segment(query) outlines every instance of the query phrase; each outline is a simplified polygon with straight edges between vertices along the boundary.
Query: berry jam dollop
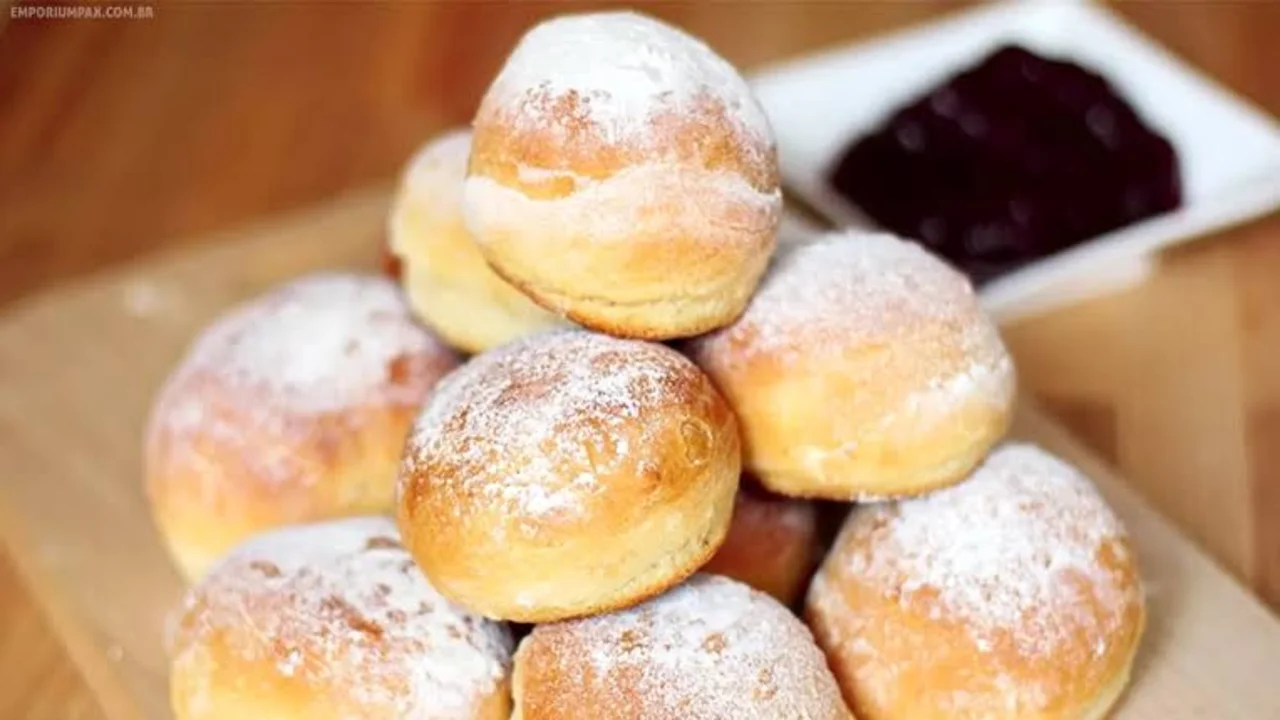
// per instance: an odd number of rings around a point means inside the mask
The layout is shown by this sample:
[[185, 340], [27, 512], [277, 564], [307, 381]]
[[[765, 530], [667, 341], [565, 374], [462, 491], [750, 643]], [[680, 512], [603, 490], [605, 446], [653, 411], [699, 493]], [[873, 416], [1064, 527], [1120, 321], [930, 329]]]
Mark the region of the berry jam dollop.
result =
[[1183, 199], [1177, 152], [1168, 140], [1145, 123], [1105, 78], [1074, 63], [1044, 58], [1018, 46], [1005, 46], [895, 113], [881, 127], [852, 144], [831, 174], [832, 187], [877, 224], [904, 237], [913, 237], [957, 266], [979, 284], [1025, 264], [1104, 233], [1179, 207]]

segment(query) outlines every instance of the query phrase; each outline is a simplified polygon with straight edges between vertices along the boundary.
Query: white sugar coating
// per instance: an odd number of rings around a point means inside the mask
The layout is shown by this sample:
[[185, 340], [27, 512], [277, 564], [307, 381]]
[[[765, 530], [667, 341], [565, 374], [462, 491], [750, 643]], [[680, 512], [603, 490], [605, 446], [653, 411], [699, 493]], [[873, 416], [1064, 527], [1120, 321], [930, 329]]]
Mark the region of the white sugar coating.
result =
[[279, 679], [292, 678], [333, 691], [374, 716], [393, 711], [393, 717], [472, 718], [481, 700], [509, 674], [513, 641], [505, 626], [476, 616], [449, 603], [432, 588], [400, 544], [393, 521], [382, 518], [357, 518], [289, 528], [259, 537], [237, 548], [185, 597], [175, 650], [178, 663], [184, 653], [203, 653], [211, 642], [223, 643], [230, 655], [219, 662], [273, 660]]
[[402, 180], [406, 187], [416, 190], [430, 190], [437, 194], [448, 195], [435, 201], [442, 204], [452, 197], [455, 206], [460, 198], [461, 182], [465, 175], [471, 147], [472, 134], [470, 129], [460, 128], [444, 132], [421, 146], [406, 165]]
[[[777, 254], [760, 287], [744, 314], [733, 324], [706, 337], [698, 344], [710, 348], [731, 343], [739, 344], [745, 356], [769, 354], [778, 355], [812, 349], [823, 350], [827, 340], [841, 348], [908, 334], [923, 323], [962, 322], [966, 325], [982, 325], [973, 320], [980, 315], [972, 287], [966, 278], [918, 245], [886, 234], [839, 230], [805, 243], [798, 243]], [[796, 348], [795, 335], [802, 329], [813, 347]]]
[[[516, 517], [534, 517], [551, 513], [571, 514], [580, 510], [583, 496], [604, 491], [596, 476], [614, 473], [616, 464], [638, 462], [638, 472], [645, 472], [646, 424], [638, 422], [643, 434], [634, 446], [618, 429], [635, 424], [646, 414], [680, 401], [681, 395], [672, 388], [699, 372], [686, 359], [661, 345], [578, 331], [544, 333], [520, 340], [475, 357], [443, 381], [415, 424], [406, 455], [406, 463], [448, 462], [454, 469], [448, 473], [428, 473], [426, 482], [462, 484], [434, 489], [446, 493], [479, 493], [505, 505]], [[576, 466], [582, 470], [570, 478], [562, 469]]]
[[[157, 398], [148, 433], [153, 448], [163, 437], [166, 462], [211, 468], [205, 443], [213, 442], [257, 482], [269, 484], [316, 481], [306, 461], [293, 452], [280, 452], [281, 444], [316, 442], [319, 423], [336, 420], [354, 431], [366, 413], [416, 408], [439, 378], [458, 363], [458, 358], [431, 333], [415, 323], [399, 287], [386, 278], [326, 272], [297, 280], [238, 306], [215, 321], [195, 340]], [[216, 497], [225, 478], [218, 472], [202, 472], [207, 497]]]
[[[664, 595], [626, 610], [539, 628], [527, 642], [539, 642], [541, 632], [559, 657], [564, 674], [579, 677], [593, 705], [604, 707], [632, 703], [633, 714], [621, 713], [615, 717], [644, 717], [656, 720], [695, 720], [801, 718], [828, 720], [847, 717], [833, 676], [807, 628], [778, 601], [741, 583], [720, 576], [699, 574]], [[567, 704], [582, 701], [576, 697], [563, 699]]]
[[564, 131], [569, 124], [590, 123], [610, 142], [627, 142], [644, 135], [652, 117], [665, 113], [685, 114], [695, 112], [699, 103], [718, 103], [745, 136], [768, 148], [773, 148], [772, 132], [763, 111], [739, 72], [700, 40], [679, 29], [635, 12], [603, 12], [555, 17], [534, 27], [521, 39], [487, 93], [483, 104], [498, 106], [518, 123], [542, 127], [557, 121], [549, 110], [557, 100], [573, 95], [580, 99], [581, 116], [562, 119]]
[[[983, 312], [968, 279], [918, 245], [887, 234], [838, 231], [781, 249], [744, 314], [734, 323], [689, 344], [695, 360], [714, 377], [764, 358], [786, 364], [844, 353], [848, 348], [886, 347], [882, 362], [894, 366], [897, 376], [920, 378], [922, 385], [904, 400], [906, 409], [921, 417], [932, 410], [942, 414], [959, 400], [979, 395], [999, 404], [1008, 404], [1014, 391], [1013, 367], [995, 326]], [[962, 361], [948, 360], [958, 354]]]
[[382, 277], [332, 273], [309, 276], [283, 286], [233, 309], [208, 328], [193, 344], [175, 375], [180, 378], [194, 374], [214, 375], [229, 394], [241, 389], [258, 405], [276, 404], [296, 416], [336, 412], [355, 405], [413, 405], [423, 400], [422, 373], [404, 373], [416, 382], [396, 381], [393, 365], [399, 360], [433, 356], [452, 360], [452, 353], [428, 331], [414, 323], [404, 297], [394, 282]]
[[[966, 623], [979, 649], [990, 649], [1002, 633], [1010, 633], [1017, 649], [1027, 656], [1044, 656], [1053, 652], [1072, 636], [1084, 632], [1092, 644], [1104, 644], [1122, 621], [1125, 605], [1135, 601], [1140, 591], [1120, 573], [1102, 565], [1100, 558], [1105, 545], [1123, 557], [1128, 552], [1123, 527], [1087, 478], [1059, 459], [1030, 444], [1007, 444], [996, 449], [965, 483], [919, 498], [864, 507], [854, 511], [837, 544], [841, 552], [853, 548], [845, 568], [851, 577], [862, 578], [909, 603], [918, 600], [936, 603], [943, 612]], [[1103, 610], [1095, 615], [1082, 593], [1090, 593]]]

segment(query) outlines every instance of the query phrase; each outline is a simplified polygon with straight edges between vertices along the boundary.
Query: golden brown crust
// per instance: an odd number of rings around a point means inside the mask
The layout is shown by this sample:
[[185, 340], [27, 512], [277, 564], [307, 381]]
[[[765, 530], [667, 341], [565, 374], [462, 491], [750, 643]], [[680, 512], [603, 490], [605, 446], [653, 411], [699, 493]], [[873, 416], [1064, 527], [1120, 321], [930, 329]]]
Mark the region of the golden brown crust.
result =
[[[1029, 486], [1010, 486], [1005, 497], [993, 486], [968, 491], [968, 482], [930, 498], [855, 510], [811, 587], [805, 615], [851, 706], [862, 720], [941, 720], [950, 718], [1088, 720], [1103, 717], [1126, 685], [1145, 621], [1140, 581], [1132, 550], [1101, 499], [1068, 476], [1045, 479], [1064, 470], [1018, 446], [1008, 446], [991, 456], [1004, 469], [983, 466], [969, 482], [990, 483], [993, 473], [1043, 473]], [[895, 508], [909, 508], [910, 521]], [[937, 532], [919, 531], [930, 522]], [[974, 493], [990, 494], [976, 501]]]
[[807, 629], [781, 605], [765, 595], [726, 578], [701, 574], [654, 600], [618, 612], [536, 627], [522, 642], [516, 656], [513, 683], [515, 710], [513, 720], [622, 720], [763, 720], [768, 719], [851, 720], [832, 676]]
[[1015, 372], [998, 333], [963, 277], [915, 246], [887, 236], [834, 233], [824, 239], [793, 248], [779, 258], [744, 314], [734, 324], [690, 343], [690, 356], [707, 372], [732, 405], [742, 424], [747, 468], [766, 488], [784, 495], [842, 500], [919, 494], [959, 481], [1005, 433], [1011, 421], [1015, 387]]
[[[902, 612], [895, 599], [844, 574], [839, 580], [822, 580], [836, 585], [829, 591], [839, 598], [827, 601], [849, 609], [829, 612], [811, 603], [804, 616], [842, 686], [848, 703], [862, 720], [950, 720], [954, 718], [994, 718], [1052, 720], [1090, 720], [1103, 717], [1126, 687], [1145, 621], [1142, 604], [1134, 604], [1105, 655], [1077, 668], [1071, 662], [1091, 656], [1095, 650], [1078, 639], [1059, 658], [1027, 660], [1007, 643], [990, 650], [977, 647], [962, 623], [932, 621], [927, 615]], [[1025, 706], [1012, 711], [1007, 709], [1010, 687], [1019, 688], [1029, 696], [1042, 691], [1047, 701], [1042, 708]], [[874, 648], [879, 658], [873, 661], [860, 657], [853, 649], [854, 637]], [[963, 698], [966, 705], [957, 708], [955, 698]], [[917, 661], [926, 656], [928, 664]]]
[[[224, 660], [237, 654], [226, 641], [215, 639], [206, 647], [185, 654], [175, 661], [170, 670], [170, 703], [176, 720], [244, 720], [248, 718], [271, 718], [275, 720], [347, 720], [354, 717], [402, 718], [392, 706], [353, 701], [351, 688], [327, 687], [320, 682], [282, 676], [278, 669], [281, 658], [266, 655], [254, 660], [236, 659], [233, 663]], [[471, 714], [458, 715], [459, 720], [508, 720], [511, 710], [509, 678], [502, 678], [480, 702]]]
[[[885, 360], [885, 353], [904, 358], [914, 353], [931, 356], [932, 372], [962, 375], [963, 353], [945, 333], [941, 338], [899, 344], [890, 351], [879, 345], [847, 352], [843, 357], [808, 357], [790, 364], [760, 363], [722, 373], [710, 372], [741, 419], [748, 466], [766, 488], [782, 495], [847, 501], [917, 495], [960, 481], [1006, 433], [1012, 420], [1013, 376], [1008, 364], [983, 380], [1002, 388], [991, 395], [983, 390], [959, 397], [931, 390], [929, 381], [902, 369], [910, 363]], [[906, 401], [913, 396], [926, 398], [907, 411]], [[856, 402], [833, 404], [830, 398], [856, 398]]]
[[[474, 122], [474, 139], [465, 193], [467, 221], [491, 267], [542, 305], [590, 327], [622, 336], [662, 339], [698, 334], [730, 322], [740, 311], [758, 282], [775, 243], [781, 207], [776, 151], [767, 123], [743, 120], [760, 112], [736, 72], [697, 41], [646, 18], [606, 13], [591, 27], [556, 20], [529, 33], [483, 101]], [[711, 78], [733, 87], [692, 91], [678, 103], [675, 92], [661, 93], [611, 114], [605, 108], [627, 88], [598, 89], [582, 84], [553, 89], [522, 76], [538, 72], [522, 65], [538, 63], [540, 47], [554, 41], [574, 42], [580, 32], [636, 23], [681, 56], [697, 56], [688, 66], [665, 68], [674, 83], [695, 87]], [[623, 34], [616, 55], [626, 55], [630, 39]], [[625, 62], [620, 56], [598, 59], [604, 64]]]
[[226, 416], [216, 422], [256, 430], [251, 448], [241, 438], [212, 433], [191, 438], [163, 431], [155, 433], [147, 449], [147, 490], [157, 526], [186, 580], [195, 581], [224, 553], [239, 542], [262, 531], [303, 522], [348, 516], [388, 512], [394, 505], [394, 481], [401, 447], [418, 409], [354, 408], [345, 414], [322, 417], [282, 427], [275, 433], [220, 403], [225, 389], [211, 384], [196, 392], [203, 403]]
[[440, 377], [457, 365], [457, 357], [412, 320], [402, 297], [389, 280], [362, 276], [320, 275], [283, 286], [228, 313], [203, 332], [161, 390], [153, 409], [145, 445], [146, 489], [157, 525], [185, 577], [194, 581], [220, 555], [245, 538], [263, 530], [299, 522], [390, 511], [394, 503], [394, 480], [404, 440], [420, 405]]
[[354, 518], [267, 533], [236, 549], [187, 594], [175, 627], [170, 678], [171, 705], [178, 720], [307, 719], [426, 717], [459, 720], [504, 720], [510, 715], [509, 678], [512, 644], [509, 632], [502, 626], [468, 614], [450, 605], [427, 584], [397, 540], [393, 522], [384, 518]]
[[729, 526], [741, 451], [733, 416], [707, 379], [677, 353], [661, 346], [578, 331], [532, 337], [478, 356], [447, 380], [419, 418], [401, 469], [399, 519], [407, 544], [435, 586], [459, 603], [490, 617], [538, 623], [620, 607], [658, 593], [688, 576], [719, 547]]
[[737, 497], [732, 524], [724, 544], [713, 558], [702, 568], [703, 572], [721, 575], [735, 579], [770, 595], [785, 605], [792, 606], [798, 601], [817, 563], [818, 541], [816, 508], [811, 502], [767, 495], [744, 484], [740, 489]]
[[478, 353], [523, 336], [564, 324], [564, 320], [546, 311], [491, 270], [464, 224], [460, 199], [471, 142], [470, 131], [456, 130], [439, 135], [420, 149], [405, 171], [387, 224], [391, 249], [401, 266], [399, 275], [416, 313], [452, 345], [468, 353]]

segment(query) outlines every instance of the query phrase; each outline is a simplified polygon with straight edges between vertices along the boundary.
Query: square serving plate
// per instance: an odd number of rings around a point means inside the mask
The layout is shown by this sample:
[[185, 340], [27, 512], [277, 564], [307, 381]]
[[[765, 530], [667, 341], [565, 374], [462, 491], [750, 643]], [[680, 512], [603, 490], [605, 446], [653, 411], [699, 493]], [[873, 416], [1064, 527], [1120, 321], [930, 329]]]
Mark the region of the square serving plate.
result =
[[774, 65], [756, 73], [751, 81], [777, 135], [782, 176], [789, 191], [837, 226], [868, 226], [865, 218], [830, 188], [826, 179], [848, 145], [880, 124], [889, 114], [1002, 45], [1014, 41], [1039, 54], [1077, 62], [1106, 76], [1147, 122], [1170, 140], [1180, 156], [1185, 202], [1181, 208], [1100, 236], [988, 283], [981, 292], [986, 305], [1000, 320], [1011, 320], [1135, 282], [1145, 276], [1155, 250], [1266, 214], [1280, 206], [1280, 129], [1275, 120], [1184, 63], [1102, 7], [1087, 0], [1005, 0], [875, 40]]

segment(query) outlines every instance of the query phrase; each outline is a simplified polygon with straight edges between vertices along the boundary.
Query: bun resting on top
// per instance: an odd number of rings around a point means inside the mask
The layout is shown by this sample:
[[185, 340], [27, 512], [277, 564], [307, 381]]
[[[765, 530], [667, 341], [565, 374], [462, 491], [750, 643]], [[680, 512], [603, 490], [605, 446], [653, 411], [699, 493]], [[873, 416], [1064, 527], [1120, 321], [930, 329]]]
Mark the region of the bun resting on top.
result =
[[628, 11], [560, 16], [537, 25], [523, 37], [484, 96], [477, 114], [464, 202], [467, 223], [492, 268], [539, 303], [583, 325], [618, 336], [663, 339], [695, 335], [726, 324], [741, 312], [761, 276], [775, 243], [782, 205], [774, 138], [766, 118], [739, 72], [694, 36], [649, 17]]

